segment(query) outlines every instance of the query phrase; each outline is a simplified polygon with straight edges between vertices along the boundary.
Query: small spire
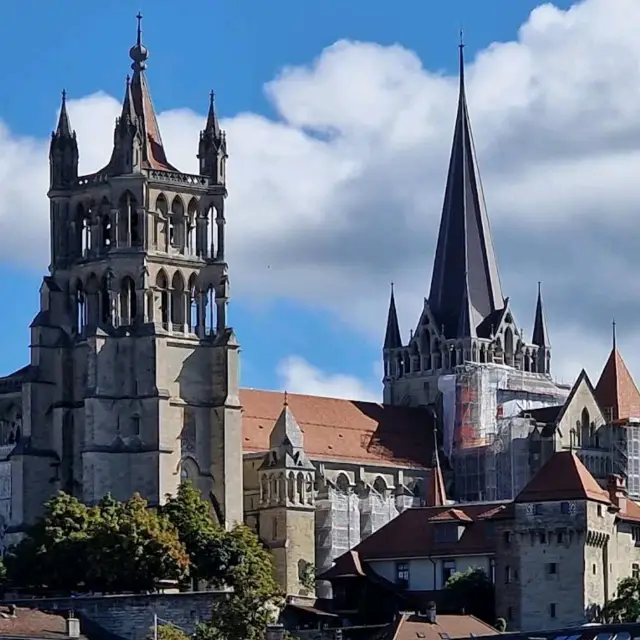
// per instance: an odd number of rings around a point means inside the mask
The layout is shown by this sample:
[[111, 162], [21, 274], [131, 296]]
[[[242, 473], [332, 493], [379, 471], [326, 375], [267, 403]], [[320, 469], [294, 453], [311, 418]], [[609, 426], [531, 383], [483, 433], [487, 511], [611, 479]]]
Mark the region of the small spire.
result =
[[394, 295], [394, 286], [392, 282], [387, 324], [383, 349], [393, 349], [401, 347], [402, 343]]
[[141, 37], [142, 35], [141, 24], [143, 16], [140, 12], [136, 15], [137, 23], [137, 38], [136, 43], [139, 48], [141, 45]]
[[464, 60], [464, 50], [465, 46], [464, 41], [464, 33], [462, 29], [460, 29], [459, 36], [459, 79], [461, 94], [461, 98], [464, 93], [465, 88], [464, 77], [464, 69], [465, 65]]
[[433, 466], [429, 473], [426, 494], [426, 506], [443, 506], [447, 504], [447, 500], [445, 486], [439, 459], [438, 436], [437, 423], [434, 421], [433, 432]]
[[70, 138], [74, 136], [74, 132], [72, 131], [70, 121], [67, 110], [66, 101], [66, 90], [63, 89], [61, 96], [61, 105], [59, 117], [56, 130], [54, 135], [58, 138]]
[[283, 406], [286, 407], [288, 406], [288, 394], [286, 390], [284, 391]]
[[138, 73], [146, 68], [146, 61], [148, 58], [148, 50], [142, 43], [142, 33], [141, 24], [143, 15], [139, 12], [136, 16], [137, 21], [136, 38], [136, 44], [130, 49], [129, 54], [133, 62], [131, 66], [135, 73]]
[[617, 347], [616, 342], [616, 322], [614, 318], [612, 321], [612, 347], [614, 351]]
[[532, 344], [545, 348], [550, 346], [546, 324], [546, 321], [543, 307], [541, 289], [541, 282], [538, 282], [538, 290], [533, 331], [532, 340]]
[[211, 90], [210, 95], [209, 107], [206, 125], [205, 128], [204, 133], [212, 135], [215, 139], [219, 139], [221, 134], [220, 128], [215, 108], [215, 94], [213, 90]]

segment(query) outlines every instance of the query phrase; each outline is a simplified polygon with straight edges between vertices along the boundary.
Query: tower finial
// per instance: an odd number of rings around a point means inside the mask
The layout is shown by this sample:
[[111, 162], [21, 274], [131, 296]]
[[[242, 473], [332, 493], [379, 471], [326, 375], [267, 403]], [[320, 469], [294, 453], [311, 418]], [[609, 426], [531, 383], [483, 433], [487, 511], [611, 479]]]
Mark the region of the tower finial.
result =
[[616, 322], [614, 318], [612, 321], [612, 345], [613, 349], [616, 349]]
[[141, 25], [142, 19], [143, 17], [140, 10], [136, 16], [137, 22], [137, 38], [136, 43], [139, 48], [141, 45], [141, 38], [142, 34]]
[[288, 406], [288, 394], [286, 390], [284, 392], [283, 406], [286, 407]]

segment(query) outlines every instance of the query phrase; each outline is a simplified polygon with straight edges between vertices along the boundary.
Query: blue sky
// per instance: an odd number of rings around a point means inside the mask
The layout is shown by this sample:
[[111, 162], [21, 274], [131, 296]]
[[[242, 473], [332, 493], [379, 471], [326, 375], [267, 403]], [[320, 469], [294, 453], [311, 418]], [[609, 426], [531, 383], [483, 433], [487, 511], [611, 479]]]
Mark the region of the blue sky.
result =
[[[284, 68], [308, 65], [338, 39], [376, 43], [385, 47], [397, 43], [416, 54], [430, 72], [455, 74], [458, 31], [463, 26], [469, 59], [493, 43], [517, 40], [519, 27], [539, 3], [528, 0], [460, 0], [441, 2], [406, 0], [391, 4], [377, 0], [241, 0], [189, 1], [187, 10], [177, 10], [176, 2], [146, 0], [80, 4], [70, 0], [47, 3], [36, 0], [25, 0], [3, 7], [3, 23], [11, 26], [0, 41], [5, 92], [0, 107], [0, 120], [19, 139], [45, 139], [54, 124], [61, 88], [66, 88], [72, 100], [100, 91], [120, 99], [129, 62], [127, 54], [135, 36], [135, 13], [142, 10], [144, 39], [150, 50], [149, 73], [154, 102], [159, 112], [185, 107], [203, 115], [209, 90], [214, 87], [221, 115], [229, 120], [243, 113], [261, 114], [273, 122], [282, 116], [265, 94], [264, 85], [277, 77]], [[315, 301], [287, 295], [286, 283], [276, 289], [267, 304], [256, 305], [249, 294], [233, 300], [230, 315], [243, 349], [243, 385], [276, 388], [284, 383], [277, 373], [279, 362], [290, 356], [298, 356], [327, 374], [348, 374], [374, 388], [378, 383], [376, 369], [385, 322], [385, 312], [378, 317], [379, 332], [362, 331], [325, 303], [324, 293]], [[42, 268], [6, 259], [0, 266], [0, 294], [3, 300], [15, 300], [17, 304], [5, 304], [0, 323], [5, 338], [0, 363], [2, 373], [22, 366], [28, 359], [28, 325], [36, 311]], [[387, 272], [380, 273], [378, 296], [386, 302], [390, 277]], [[449, 146], [455, 105], [452, 101], [449, 120], [443, 119], [443, 136]], [[428, 292], [429, 269], [423, 273], [424, 290], [412, 292], [417, 301]], [[424, 263], [430, 265], [433, 241], [424, 241]], [[444, 187], [445, 163], [434, 180]], [[556, 0], [553, 5], [565, 10], [571, 2]], [[234, 255], [229, 255], [231, 283], [234, 277]], [[47, 225], [46, 201], [39, 224]], [[230, 138], [232, 172], [234, 161], [234, 138]], [[336, 97], [327, 92], [320, 99], [332, 102]], [[523, 309], [534, 304], [525, 299]]]

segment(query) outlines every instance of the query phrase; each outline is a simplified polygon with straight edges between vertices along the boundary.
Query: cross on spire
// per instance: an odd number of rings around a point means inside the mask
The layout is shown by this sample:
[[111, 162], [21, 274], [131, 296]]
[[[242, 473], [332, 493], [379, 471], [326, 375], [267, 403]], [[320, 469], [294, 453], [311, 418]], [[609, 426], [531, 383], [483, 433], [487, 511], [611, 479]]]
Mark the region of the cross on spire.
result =
[[140, 10], [136, 16], [137, 22], [137, 41], [136, 39], [137, 46], [141, 46], [141, 24], [143, 17]]

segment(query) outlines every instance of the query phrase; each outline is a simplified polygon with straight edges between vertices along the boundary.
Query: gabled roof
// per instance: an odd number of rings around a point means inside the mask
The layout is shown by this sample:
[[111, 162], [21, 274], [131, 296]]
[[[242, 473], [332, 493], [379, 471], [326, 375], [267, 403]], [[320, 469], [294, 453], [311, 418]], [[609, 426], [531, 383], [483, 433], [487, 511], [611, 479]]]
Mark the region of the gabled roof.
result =
[[437, 614], [435, 623], [429, 622], [426, 617], [411, 613], [403, 613], [393, 622], [389, 626], [389, 630], [382, 637], [386, 640], [416, 640], [416, 638], [422, 638], [426, 640], [440, 640], [447, 637], [451, 639], [498, 635], [498, 631], [486, 623], [471, 615], [445, 615]]
[[[304, 437], [304, 451], [310, 460], [333, 460], [359, 462], [383, 466], [406, 466], [416, 468], [430, 468], [433, 458], [433, 439], [424, 436], [434, 429], [434, 416], [426, 409], [392, 406], [375, 403], [288, 393], [287, 398], [289, 408], [295, 417]], [[243, 410], [243, 448], [246, 453], [268, 452], [270, 448], [269, 436], [282, 410], [282, 393], [250, 389], [240, 389], [240, 400]]]
[[596, 481], [573, 451], [562, 451], [554, 454], [529, 482], [515, 499], [515, 503], [546, 502], [580, 500], [589, 500], [605, 504], [611, 503], [608, 493], [598, 485]]
[[458, 107], [441, 219], [428, 301], [432, 313], [448, 338], [458, 337], [459, 330], [471, 335], [488, 318], [504, 307], [504, 302], [475, 151], [465, 92], [463, 46], [460, 50], [460, 81]]
[[595, 388], [595, 396], [603, 410], [611, 409], [611, 417], [612, 421], [625, 420], [632, 418], [640, 418], [640, 393], [623, 359], [615, 344], [612, 349]]

